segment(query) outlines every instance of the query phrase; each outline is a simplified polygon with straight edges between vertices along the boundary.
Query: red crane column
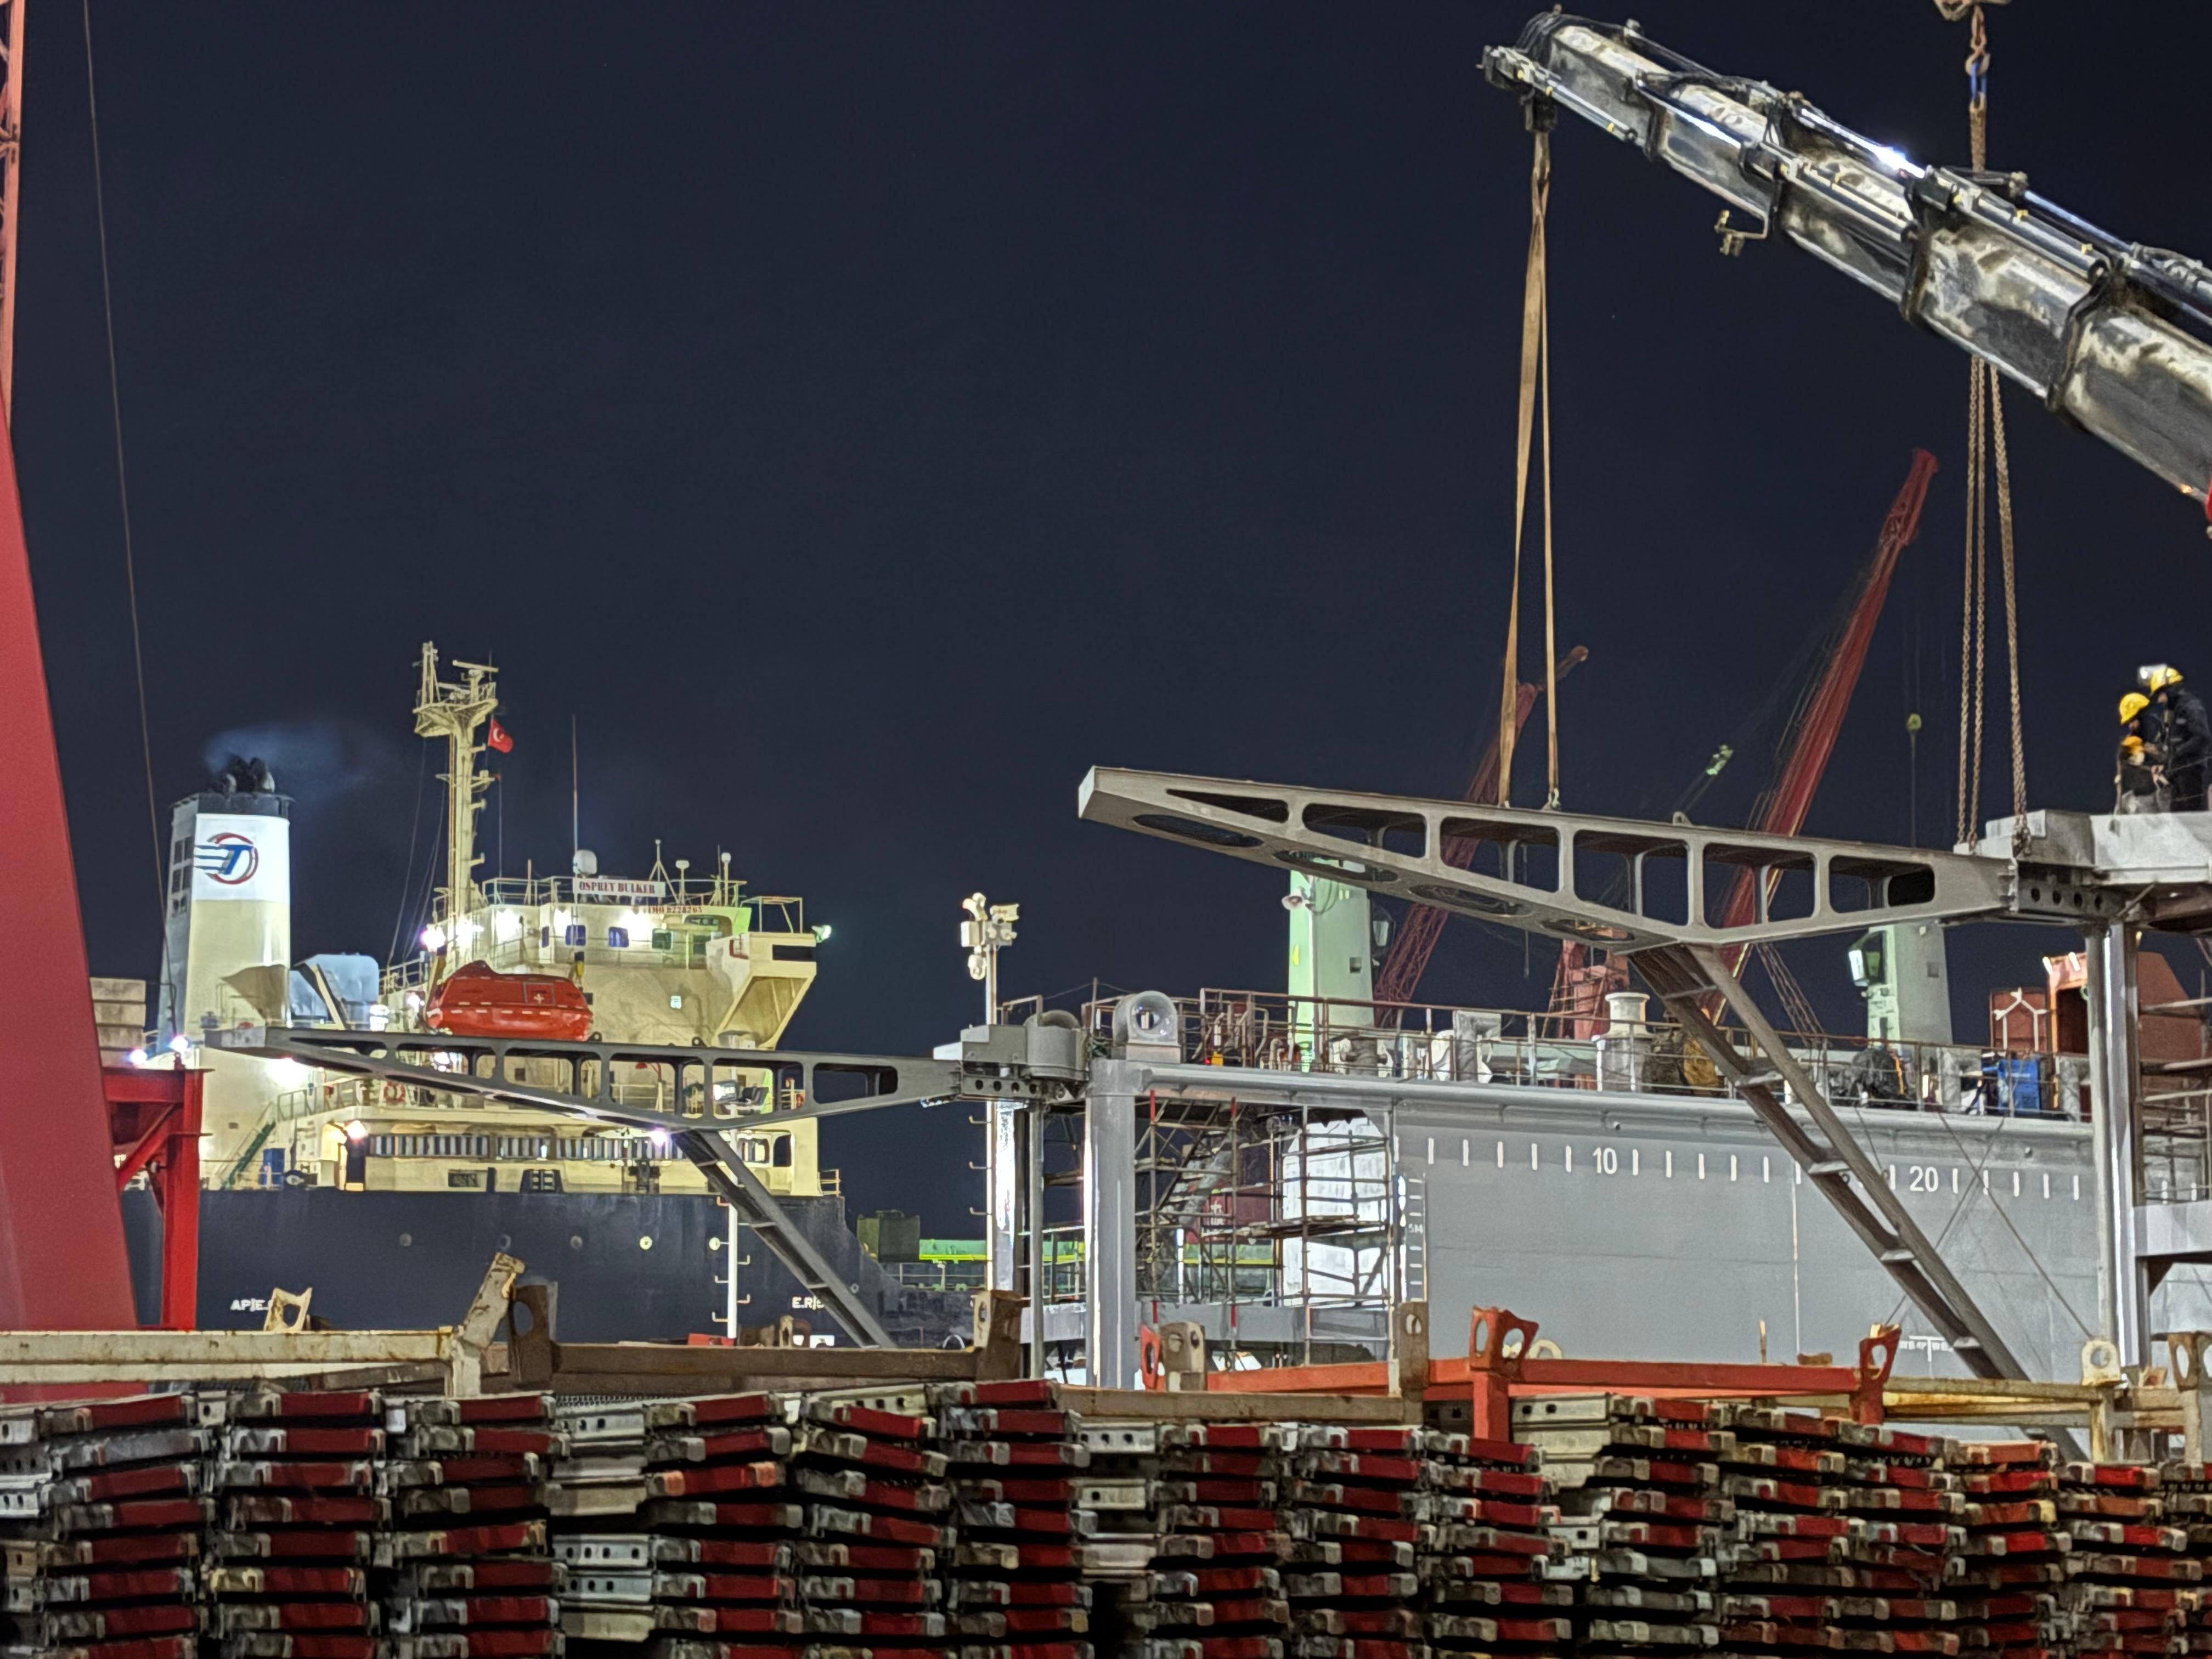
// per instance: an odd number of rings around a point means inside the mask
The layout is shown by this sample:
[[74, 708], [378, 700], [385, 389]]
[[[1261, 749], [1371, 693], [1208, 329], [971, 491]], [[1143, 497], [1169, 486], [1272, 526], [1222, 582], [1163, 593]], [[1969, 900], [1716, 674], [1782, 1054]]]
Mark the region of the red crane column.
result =
[[0, 884], [0, 1329], [126, 1329], [136, 1324], [95, 1033], [86, 953], [11, 446], [0, 441], [0, 840], [9, 863]]

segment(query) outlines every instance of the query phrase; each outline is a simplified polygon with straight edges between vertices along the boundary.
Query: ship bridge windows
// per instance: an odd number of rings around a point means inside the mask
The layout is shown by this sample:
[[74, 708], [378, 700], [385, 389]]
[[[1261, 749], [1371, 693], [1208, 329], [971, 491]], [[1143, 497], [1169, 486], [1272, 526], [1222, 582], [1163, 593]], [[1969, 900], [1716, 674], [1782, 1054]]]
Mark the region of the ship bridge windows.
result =
[[627, 927], [611, 925], [607, 928], [606, 941], [609, 949], [628, 949], [630, 942], [629, 932]]
[[[644, 1136], [613, 1135], [567, 1137], [540, 1133], [496, 1135], [486, 1133], [377, 1133], [368, 1138], [364, 1147], [368, 1157], [384, 1158], [527, 1162], [576, 1162], [656, 1163], [665, 1160], [667, 1152]], [[779, 1155], [765, 1150], [758, 1161], [786, 1165], [789, 1163], [788, 1136], [747, 1138], [764, 1141], [779, 1139], [787, 1144]]]

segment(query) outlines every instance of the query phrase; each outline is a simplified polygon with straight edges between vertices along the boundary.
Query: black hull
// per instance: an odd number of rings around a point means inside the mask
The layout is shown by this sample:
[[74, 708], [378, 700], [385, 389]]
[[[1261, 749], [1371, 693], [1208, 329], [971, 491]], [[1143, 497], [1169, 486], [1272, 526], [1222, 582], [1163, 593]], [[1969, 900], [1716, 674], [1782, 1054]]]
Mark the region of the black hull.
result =
[[[203, 1193], [198, 1323], [206, 1329], [260, 1329], [271, 1289], [313, 1290], [313, 1313], [342, 1329], [419, 1329], [458, 1322], [496, 1251], [522, 1259], [528, 1278], [557, 1284], [556, 1335], [569, 1341], [668, 1340], [725, 1334], [727, 1212], [711, 1196], [613, 1194], [349, 1193], [318, 1188]], [[861, 1248], [845, 1221], [842, 1198], [785, 1200], [784, 1207], [826, 1258], [874, 1309], [899, 1346], [935, 1346], [969, 1331], [966, 1297], [902, 1287]], [[801, 1288], [759, 1241], [745, 1234], [738, 1263], [741, 1326], [771, 1326], [788, 1312], [844, 1343], [850, 1340], [828, 1313], [804, 1306]], [[150, 1319], [158, 1303], [160, 1220], [149, 1193], [135, 1189], [125, 1194], [125, 1217], [140, 1318]]]

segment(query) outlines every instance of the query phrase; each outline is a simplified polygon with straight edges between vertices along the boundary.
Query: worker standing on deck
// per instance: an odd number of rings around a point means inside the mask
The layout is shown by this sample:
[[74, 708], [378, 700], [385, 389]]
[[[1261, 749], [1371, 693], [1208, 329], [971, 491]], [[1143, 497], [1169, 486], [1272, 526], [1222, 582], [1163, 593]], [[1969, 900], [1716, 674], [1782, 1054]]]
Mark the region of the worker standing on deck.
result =
[[2172, 793], [2171, 810], [2177, 811], [2203, 811], [2207, 806], [2207, 766], [2212, 760], [2212, 719], [2209, 719], [2204, 703], [2183, 684], [2183, 674], [2169, 664], [2156, 664], [2141, 669], [2138, 676], [2160, 726], [2165, 775]]
[[2163, 749], [2155, 714], [2147, 696], [2131, 691], [2119, 699], [2118, 712], [2122, 730], [2117, 761], [2115, 812], [2127, 816], [2170, 811], [2171, 793], [2163, 769]]

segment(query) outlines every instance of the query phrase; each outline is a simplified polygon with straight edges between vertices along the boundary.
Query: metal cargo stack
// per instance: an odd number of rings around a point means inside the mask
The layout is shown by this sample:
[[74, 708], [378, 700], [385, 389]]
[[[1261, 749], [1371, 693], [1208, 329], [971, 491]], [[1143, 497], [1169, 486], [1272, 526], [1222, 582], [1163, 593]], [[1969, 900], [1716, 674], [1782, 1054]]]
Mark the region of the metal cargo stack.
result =
[[612, 1607], [648, 1597], [657, 1653], [663, 1659], [726, 1659], [739, 1653], [755, 1659], [797, 1659], [803, 1630], [793, 1571], [803, 1512], [793, 1490], [790, 1460], [795, 1437], [787, 1420], [790, 1403], [777, 1395], [753, 1393], [687, 1401], [656, 1401], [638, 1407], [643, 1437], [644, 1531], [628, 1537], [601, 1534], [579, 1544], [594, 1596]]
[[2042, 1441], [1954, 1442], [1944, 1462], [1960, 1480], [1966, 1500], [1949, 1577], [1953, 1598], [1959, 1602], [1961, 1644], [1979, 1654], [2033, 1659], [2065, 1642], [2067, 1632], [2057, 1601], [2072, 1541], [2058, 1527], [2056, 1449]]
[[373, 1391], [270, 1390], [251, 1393], [231, 1402], [213, 1477], [222, 1513], [208, 1578], [210, 1627], [222, 1639], [224, 1659], [377, 1659], [380, 1620], [369, 1571], [380, 1559], [387, 1507], [377, 1489], [385, 1443], [383, 1402]]
[[540, 1659], [562, 1651], [557, 1589], [562, 1575], [549, 1552], [546, 1474], [565, 1449], [551, 1426], [550, 1399], [538, 1394], [469, 1400], [422, 1399], [394, 1402], [391, 1452], [384, 1477], [393, 1506], [391, 1560], [395, 1571], [386, 1600], [389, 1638], [384, 1659]]
[[893, 1656], [943, 1655], [952, 1644], [938, 1571], [951, 1540], [946, 1521], [951, 1501], [944, 1454], [933, 1448], [938, 1427], [918, 1392], [871, 1404], [817, 1396], [805, 1401], [794, 1447], [793, 1478], [805, 1510], [805, 1539], [799, 1547], [799, 1596], [811, 1659], [893, 1659]]
[[1431, 1433], [1419, 1427], [1351, 1428], [1307, 1424], [1300, 1427], [1285, 1497], [1292, 1553], [1284, 1582], [1291, 1612], [1291, 1651], [1296, 1659], [1426, 1659], [1416, 1551], [1426, 1535], [1431, 1501], [1425, 1480]]
[[2059, 1598], [2077, 1653], [2170, 1653], [2185, 1639], [2183, 1607], [2195, 1603], [2203, 1575], [2203, 1560], [2190, 1558], [2191, 1533], [2167, 1516], [2160, 1468], [2075, 1462], [2063, 1467], [2057, 1501], [2063, 1525], [2072, 1543]]
[[1084, 1582], [1082, 1542], [1094, 1523], [1078, 1502], [1091, 1460], [1078, 1420], [1060, 1406], [1059, 1386], [1046, 1379], [948, 1384], [932, 1390], [953, 1499], [954, 1541], [945, 1564], [947, 1607], [963, 1659], [1092, 1659], [1091, 1588]]
[[1155, 1486], [1159, 1535], [1146, 1599], [1131, 1607], [1131, 1625], [1143, 1638], [1136, 1659], [1284, 1659], [1290, 1617], [1280, 1569], [1290, 1544], [1279, 1525], [1275, 1496], [1287, 1472], [1285, 1453], [1296, 1441], [1296, 1429], [1288, 1425], [1162, 1423], [1158, 1430], [1158, 1470]]
[[1432, 1430], [1425, 1432], [1423, 1466], [1432, 1522], [1416, 1555], [1428, 1642], [1435, 1656], [1491, 1651], [1499, 1641], [1553, 1640], [1575, 1601], [1575, 1585], [1552, 1577], [1565, 1569], [1551, 1532], [1560, 1518], [1551, 1480], [1536, 1447]]
[[1555, 1485], [1560, 1514], [1552, 1530], [1563, 1558], [1551, 1571], [1578, 1589], [1577, 1620], [1589, 1652], [1607, 1654], [1704, 1649], [1717, 1644], [1720, 1630], [1719, 1572], [1730, 1551], [1735, 1504], [1723, 1489], [1721, 1459], [1735, 1451], [1735, 1437], [1713, 1426], [1705, 1404], [1615, 1394], [1547, 1397], [1514, 1402], [1516, 1439], [1541, 1451], [1543, 1469]]
[[0, 1532], [5, 1538], [8, 1655], [71, 1653], [89, 1659], [193, 1659], [201, 1626], [195, 1571], [210, 1509], [203, 1493], [204, 1466], [221, 1407], [173, 1395], [105, 1404], [27, 1410], [0, 1418]]

